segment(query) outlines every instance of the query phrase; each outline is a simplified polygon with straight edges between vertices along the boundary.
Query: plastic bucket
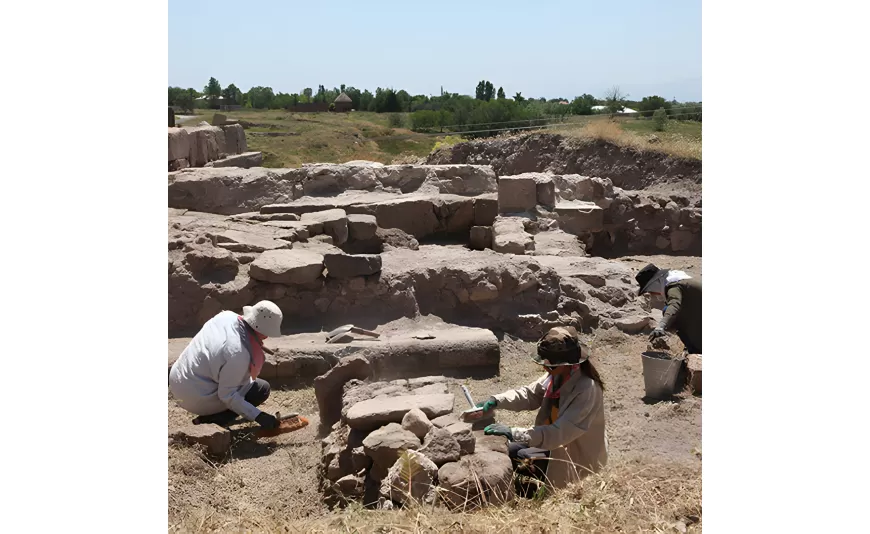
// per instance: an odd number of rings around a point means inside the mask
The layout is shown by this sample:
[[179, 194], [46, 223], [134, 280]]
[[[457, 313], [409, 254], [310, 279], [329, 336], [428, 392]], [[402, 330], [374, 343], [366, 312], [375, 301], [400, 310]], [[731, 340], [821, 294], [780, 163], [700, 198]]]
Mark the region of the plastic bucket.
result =
[[683, 367], [685, 363], [683, 359], [677, 359], [667, 353], [661, 352], [643, 352], [642, 357], [644, 384], [647, 398], [665, 399], [671, 397], [674, 393]]

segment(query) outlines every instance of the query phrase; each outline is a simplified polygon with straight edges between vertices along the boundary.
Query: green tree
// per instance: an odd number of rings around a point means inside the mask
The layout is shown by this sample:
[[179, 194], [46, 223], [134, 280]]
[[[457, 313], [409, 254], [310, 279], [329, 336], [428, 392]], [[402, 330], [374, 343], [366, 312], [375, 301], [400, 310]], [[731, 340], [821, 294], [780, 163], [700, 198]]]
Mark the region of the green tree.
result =
[[366, 89], [360, 95], [359, 99], [359, 103], [356, 109], [369, 111], [374, 101], [374, 95], [370, 91]]
[[625, 107], [625, 101], [629, 95], [622, 92], [618, 86], [614, 86], [607, 90], [604, 96], [605, 105], [611, 113], [617, 113], [622, 111]]
[[492, 83], [486, 80], [484, 88], [484, 100], [488, 102], [495, 96], [495, 91], [494, 87]]
[[258, 86], [250, 89], [247, 94], [248, 100], [252, 108], [259, 109], [270, 109], [272, 106], [272, 101], [275, 97], [274, 93], [271, 87], [262, 87]]
[[505, 93], [502, 87], [499, 87], [497, 94], [497, 98], [500, 99], [504, 99], [506, 98]]
[[221, 96], [224, 96], [225, 104], [234, 105], [238, 105], [242, 103], [242, 93], [234, 84], [230, 84], [221, 92]]
[[475, 95], [475, 99], [480, 100], [485, 100], [486, 80], [482, 80], [476, 85]]
[[524, 101], [526, 99], [522, 96], [521, 92], [517, 92], [514, 97], [514, 101], [519, 103]]
[[218, 98], [221, 96], [221, 87], [217, 79], [211, 76], [208, 83], [204, 89], [204, 94], [209, 98], [209, 102], [212, 107], [216, 107]]
[[661, 107], [655, 111], [652, 116], [655, 131], [663, 132], [666, 128], [668, 120], [667, 110], [663, 107]]
[[303, 95], [309, 100], [312, 98], [313, 92], [312, 88], [305, 88], [303, 91]]
[[671, 108], [671, 103], [667, 101], [662, 97], [653, 95], [653, 96], [644, 97], [638, 105], [638, 111], [642, 112], [644, 117], [648, 117], [650, 113], [661, 108], [667, 110]]
[[572, 101], [571, 107], [571, 112], [577, 115], [591, 115], [593, 112], [592, 107], [597, 104], [594, 96], [587, 94], [583, 94]]

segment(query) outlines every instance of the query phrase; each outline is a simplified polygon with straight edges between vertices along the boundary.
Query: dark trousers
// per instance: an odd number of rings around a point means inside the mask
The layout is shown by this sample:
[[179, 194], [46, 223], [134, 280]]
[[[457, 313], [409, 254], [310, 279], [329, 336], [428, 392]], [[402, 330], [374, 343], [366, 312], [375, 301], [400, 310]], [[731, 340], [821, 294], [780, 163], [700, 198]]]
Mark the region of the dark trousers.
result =
[[[258, 406], [267, 400], [270, 394], [270, 384], [264, 380], [257, 378], [245, 396], [245, 400], [254, 406]], [[193, 421], [194, 424], [216, 424], [222, 426], [226, 426], [235, 420], [239, 415], [230, 409], [225, 411], [210, 415], [196, 417]]]
[[513, 461], [515, 470], [524, 474], [543, 480], [546, 472], [550, 454], [548, 450], [529, 447], [524, 444], [515, 442], [508, 442], [508, 449], [509, 456]]
[[682, 331], [677, 331], [677, 335], [683, 343], [689, 354], [702, 354], [700, 339], [700, 336], [692, 336]]

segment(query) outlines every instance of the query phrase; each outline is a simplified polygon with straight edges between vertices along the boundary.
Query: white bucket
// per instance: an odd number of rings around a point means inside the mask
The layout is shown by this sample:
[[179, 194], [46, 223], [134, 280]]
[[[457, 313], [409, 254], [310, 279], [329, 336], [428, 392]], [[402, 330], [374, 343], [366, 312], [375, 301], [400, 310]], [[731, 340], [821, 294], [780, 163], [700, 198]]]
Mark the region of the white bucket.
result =
[[680, 359], [676, 359], [664, 352], [643, 352], [642, 356], [644, 383], [647, 398], [666, 399], [674, 394], [681, 370], [685, 362]]

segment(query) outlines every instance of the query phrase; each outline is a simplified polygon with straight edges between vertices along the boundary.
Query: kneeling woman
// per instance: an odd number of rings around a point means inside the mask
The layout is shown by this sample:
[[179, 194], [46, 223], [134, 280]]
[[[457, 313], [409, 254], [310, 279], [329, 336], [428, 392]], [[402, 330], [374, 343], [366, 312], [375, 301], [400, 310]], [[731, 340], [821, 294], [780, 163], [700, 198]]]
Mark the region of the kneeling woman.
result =
[[173, 365], [169, 374], [169, 387], [179, 406], [200, 417], [193, 419], [194, 424], [214, 423], [223, 426], [230, 424], [240, 415], [250, 421], [255, 421], [265, 428], [276, 428], [278, 424], [277, 418], [256, 408], [270, 396], [270, 384], [257, 377], [265, 361], [263, 342], [267, 337], [279, 337], [282, 313], [278, 306], [269, 301], [260, 301], [252, 307], [245, 306], [241, 316], [229, 311], [223, 311], [208, 321], [190, 343]]
[[548, 484], [552, 487], [562, 487], [604, 467], [607, 462], [607, 444], [603, 398], [604, 385], [597, 371], [589, 360], [588, 348], [580, 341], [577, 331], [571, 327], [558, 327], [552, 329], [539, 340], [534, 361], [546, 368], [547, 374], [531, 384], [493, 397], [481, 404], [485, 412], [497, 408], [515, 411], [539, 409], [533, 428], [513, 428], [500, 424], [488, 425], [484, 434], [505, 436], [510, 440], [509, 451], [513, 458], [531, 462], [545, 472]]

